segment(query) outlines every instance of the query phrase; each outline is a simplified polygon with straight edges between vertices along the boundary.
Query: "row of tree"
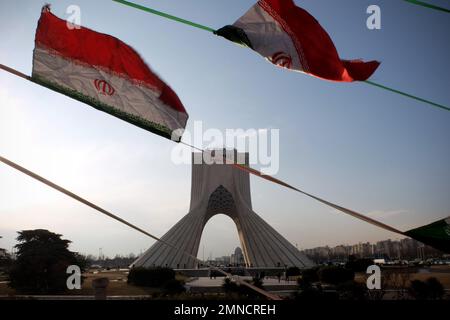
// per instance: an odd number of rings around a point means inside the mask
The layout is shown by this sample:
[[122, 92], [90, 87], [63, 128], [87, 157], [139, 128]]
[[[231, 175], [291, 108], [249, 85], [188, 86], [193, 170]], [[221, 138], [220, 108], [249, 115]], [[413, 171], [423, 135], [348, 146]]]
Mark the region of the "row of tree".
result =
[[16, 251], [15, 260], [6, 254], [0, 261], [0, 268], [7, 274], [9, 281], [9, 286], [13, 288], [19, 293], [32, 294], [55, 294], [62, 293], [67, 290], [67, 268], [71, 265], [77, 265], [83, 272], [87, 266], [87, 261], [84, 256], [69, 250], [70, 240], [62, 239], [62, 235], [51, 232], [47, 230], [28, 230], [19, 232], [17, 239], [18, 243], [15, 247]]
[[[62, 235], [45, 230], [29, 230], [19, 232], [16, 248], [16, 256], [14, 260], [4, 250], [0, 250], [0, 274], [7, 274], [9, 278], [9, 285], [19, 293], [34, 294], [60, 294], [67, 290], [67, 268], [72, 265], [77, 265], [83, 272], [93, 261], [77, 253], [69, 250], [70, 240], [62, 239]], [[329, 298], [348, 299], [366, 299], [369, 293], [366, 286], [355, 281], [355, 273], [365, 271], [373, 262], [369, 259], [358, 259], [350, 258], [346, 266], [323, 266], [305, 270], [300, 270], [294, 267], [286, 270], [286, 277], [298, 277], [299, 290], [295, 297], [299, 299], [325, 299]], [[138, 286], [162, 288], [165, 293], [180, 293], [184, 292], [183, 282], [176, 279], [174, 270], [166, 268], [136, 268], [129, 271], [128, 283]], [[383, 275], [383, 289], [389, 284], [394, 285], [400, 280], [398, 288], [403, 289], [408, 286], [408, 294], [417, 299], [441, 299], [444, 294], [444, 289], [437, 279], [431, 278], [425, 281], [414, 280], [410, 281], [409, 277], [402, 277], [407, 273], [399, 275], [386, 271]], [[239, 286], [225, 278], [223, 289], [228, 295], [233, 294], [250, 298], [256, 298], [260, 296], [244, 286]], [[264, 274], [259, 274], [252, 279], [251, 283], [258, 287], [263, 288]], [[331, 286], [336, 290], [323, 290], [323, 285]], [[382, 298], [382, 290], [379, 298]]]

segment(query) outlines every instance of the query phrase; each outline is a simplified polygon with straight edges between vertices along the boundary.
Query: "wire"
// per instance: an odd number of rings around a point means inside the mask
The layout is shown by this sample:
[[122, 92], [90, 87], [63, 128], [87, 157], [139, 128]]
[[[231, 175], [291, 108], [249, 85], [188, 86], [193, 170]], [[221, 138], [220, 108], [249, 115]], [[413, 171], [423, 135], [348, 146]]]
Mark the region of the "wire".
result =
[[171, 15], [157, 10], [124, 0], [111, 0], [113, 1], [130, 7], [134, 8], [163, 17], [171, 20], [198, 28], [207, 31], [212, 32], [212, 33], [216, 31], [215, 29], [196, 23], [188, 20]]
[[422, 1], [414, 0], [404, 0], [404, 1], [420, 6], [436, 10], [448, 13], [450, 13], [450, 10], [445, 8], [441, 7], [428, 3]]
[[450, 112], [450, 108], [446, 106], [427, 100], [398, 90], [391, 88], [368, 80], [364, 81], [364, 82], [373, 86], [375, 86], [385, 90], [393, 92], [407, 97], [420, 101], [439, 108], [443, 109]]

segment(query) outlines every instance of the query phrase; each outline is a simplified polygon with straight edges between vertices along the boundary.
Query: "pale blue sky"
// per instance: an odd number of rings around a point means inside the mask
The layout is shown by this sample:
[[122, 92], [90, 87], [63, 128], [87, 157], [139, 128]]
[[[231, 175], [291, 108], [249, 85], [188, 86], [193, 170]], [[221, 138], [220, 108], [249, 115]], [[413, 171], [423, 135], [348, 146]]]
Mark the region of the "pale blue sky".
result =
[[[189, 129], [195, 120], [203, 120], [205, 128], [280, 128], [281, 167], [277, 177], [319, 196], [361, 212], [400, 229], [405, 230], [448, 216], [450, 212], [450, 143], [450, 113], [362, 84], [336, 84], [273, 67], [253, 52], [202, 31], [122, 6], [111, 1], [69, 1], [52, 1], [54, 14], [64, 18], [67, 6], [77, 3], [82, 9], [82, 24], [95, 30], [116, 36], [135, 48], [155, 71], [177, 92], [190, 114]], [[65, 97], [0, 71], [0, 154], [25, 166], [80, 194], [160, 237], [188, 211], [190, 191], [190, 165], [173, 165], [170, 159], [173, 143]], [[342, 58], [378, 59], [382, 63], [373, 80], [450, 106], [449, 15], [409, 4], [400, 0], [373, 1], [351, 0], [304, 0], [295, 2], [317, 18], [330, 34]], [[137, 253], [148, 248], [154, 242], [142, 235], [0, 164], [0, 236], [0, 247], [11, 248], [18, 229], [44, 228], [60, 233], [73, 241], [72, 249], [85, 253], [97, 254], [100, 247], [106, 255]], [[335, 211], [303, 196], [256, 178], [251, 178], [254, 210], [299, 248], [393, 238], [397, 236]], [[43, 2], [32, 0], [2, 1], [0, 5], [0, 62], [30, 75], [35, 29]], [[216, 28], [232, 23], [255, 2], [250, 0], [218, 1], [157, 0], [137, 2]], [[205, 245], [205, 256], [229, 254], [238, 244], [237, 234], [231, 219], [218, 215], [206, 226], [199, 257]], [[366, 7], [377, 3], [382, 9], [382, 29], [374, 32], [366, 28]], [[441, 0], [432, 2], [444, 6], [449, 2]]]

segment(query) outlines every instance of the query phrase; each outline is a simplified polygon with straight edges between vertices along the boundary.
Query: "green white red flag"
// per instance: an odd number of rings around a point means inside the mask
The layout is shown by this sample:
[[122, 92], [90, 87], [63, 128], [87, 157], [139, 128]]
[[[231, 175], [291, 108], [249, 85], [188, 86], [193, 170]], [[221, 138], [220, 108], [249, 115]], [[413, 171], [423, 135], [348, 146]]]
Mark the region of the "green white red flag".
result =
[[69, 28], [67, 22], [52, 14], [48, 6], [43, 8], [36, 32], [32, 79], [35, 82], [85, 103], [93, 107], [147, 130], [176, 141], [181, 139], [179, 128], [184, 130], [189, 116], [176, 93], [151, 70], [135, 50], [117, 38], [82, 27]]
[[449, 217], [418, 228], [407, 231], [404, 234], [423, 243], [429, 245], [446, 253], [450, 253], [450, 215]]
[[251, 48], [277, 66], [301, 72], [327, 80], [348, 82], [367, 80], [378, 67], [380, 63], [376, 61], [364, 62], [360, 60], [341, 60], [331, 39], [316, 19], [303, 9], [296, 6], [292, 0], [259, 0], [249, 11], [232, 25], [226, 26], [216, 31], [217, 35], [225, 37], [229, 40]]

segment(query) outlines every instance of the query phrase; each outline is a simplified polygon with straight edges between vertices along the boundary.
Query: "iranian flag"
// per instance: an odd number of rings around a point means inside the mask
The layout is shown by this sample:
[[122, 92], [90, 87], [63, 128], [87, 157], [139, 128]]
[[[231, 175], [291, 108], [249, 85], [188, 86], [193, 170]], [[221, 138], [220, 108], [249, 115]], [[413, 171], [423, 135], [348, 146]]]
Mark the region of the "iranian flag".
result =
[[188, 115], [177, 94], [151, 70], [135, 50], [117, 38], [78, 26], [72, 26], [65, 21], [57, 17], [50, 12], [49, 6], [45, 6], [42, 11], [36, 34], [33, 64], [32, 81], [71, 97], [128, 122], [165, 137], [177, 141], [181, 140], [181, 134], [187, 123]]
[[216, 31], [217, 35], [225, 37], [229, 40], [251, 48], [277, 66], [301, 72], [327, 80], [347, 82], [367, 80], [378, 67], [380, 63], [376, 61], [364, 62], [360, 60], [341, 60], [331, 39], [316, 19], [303, 9], [296, 6], [292, 0], [259, 0], [249, 11], [232, 25], [226, 26]]
[[415, 229], [405, 232], [405, 236], [406, 235], [423, 243], [429, 245], [446, 253], [450, 253], [450, 215], [449, 217]]

